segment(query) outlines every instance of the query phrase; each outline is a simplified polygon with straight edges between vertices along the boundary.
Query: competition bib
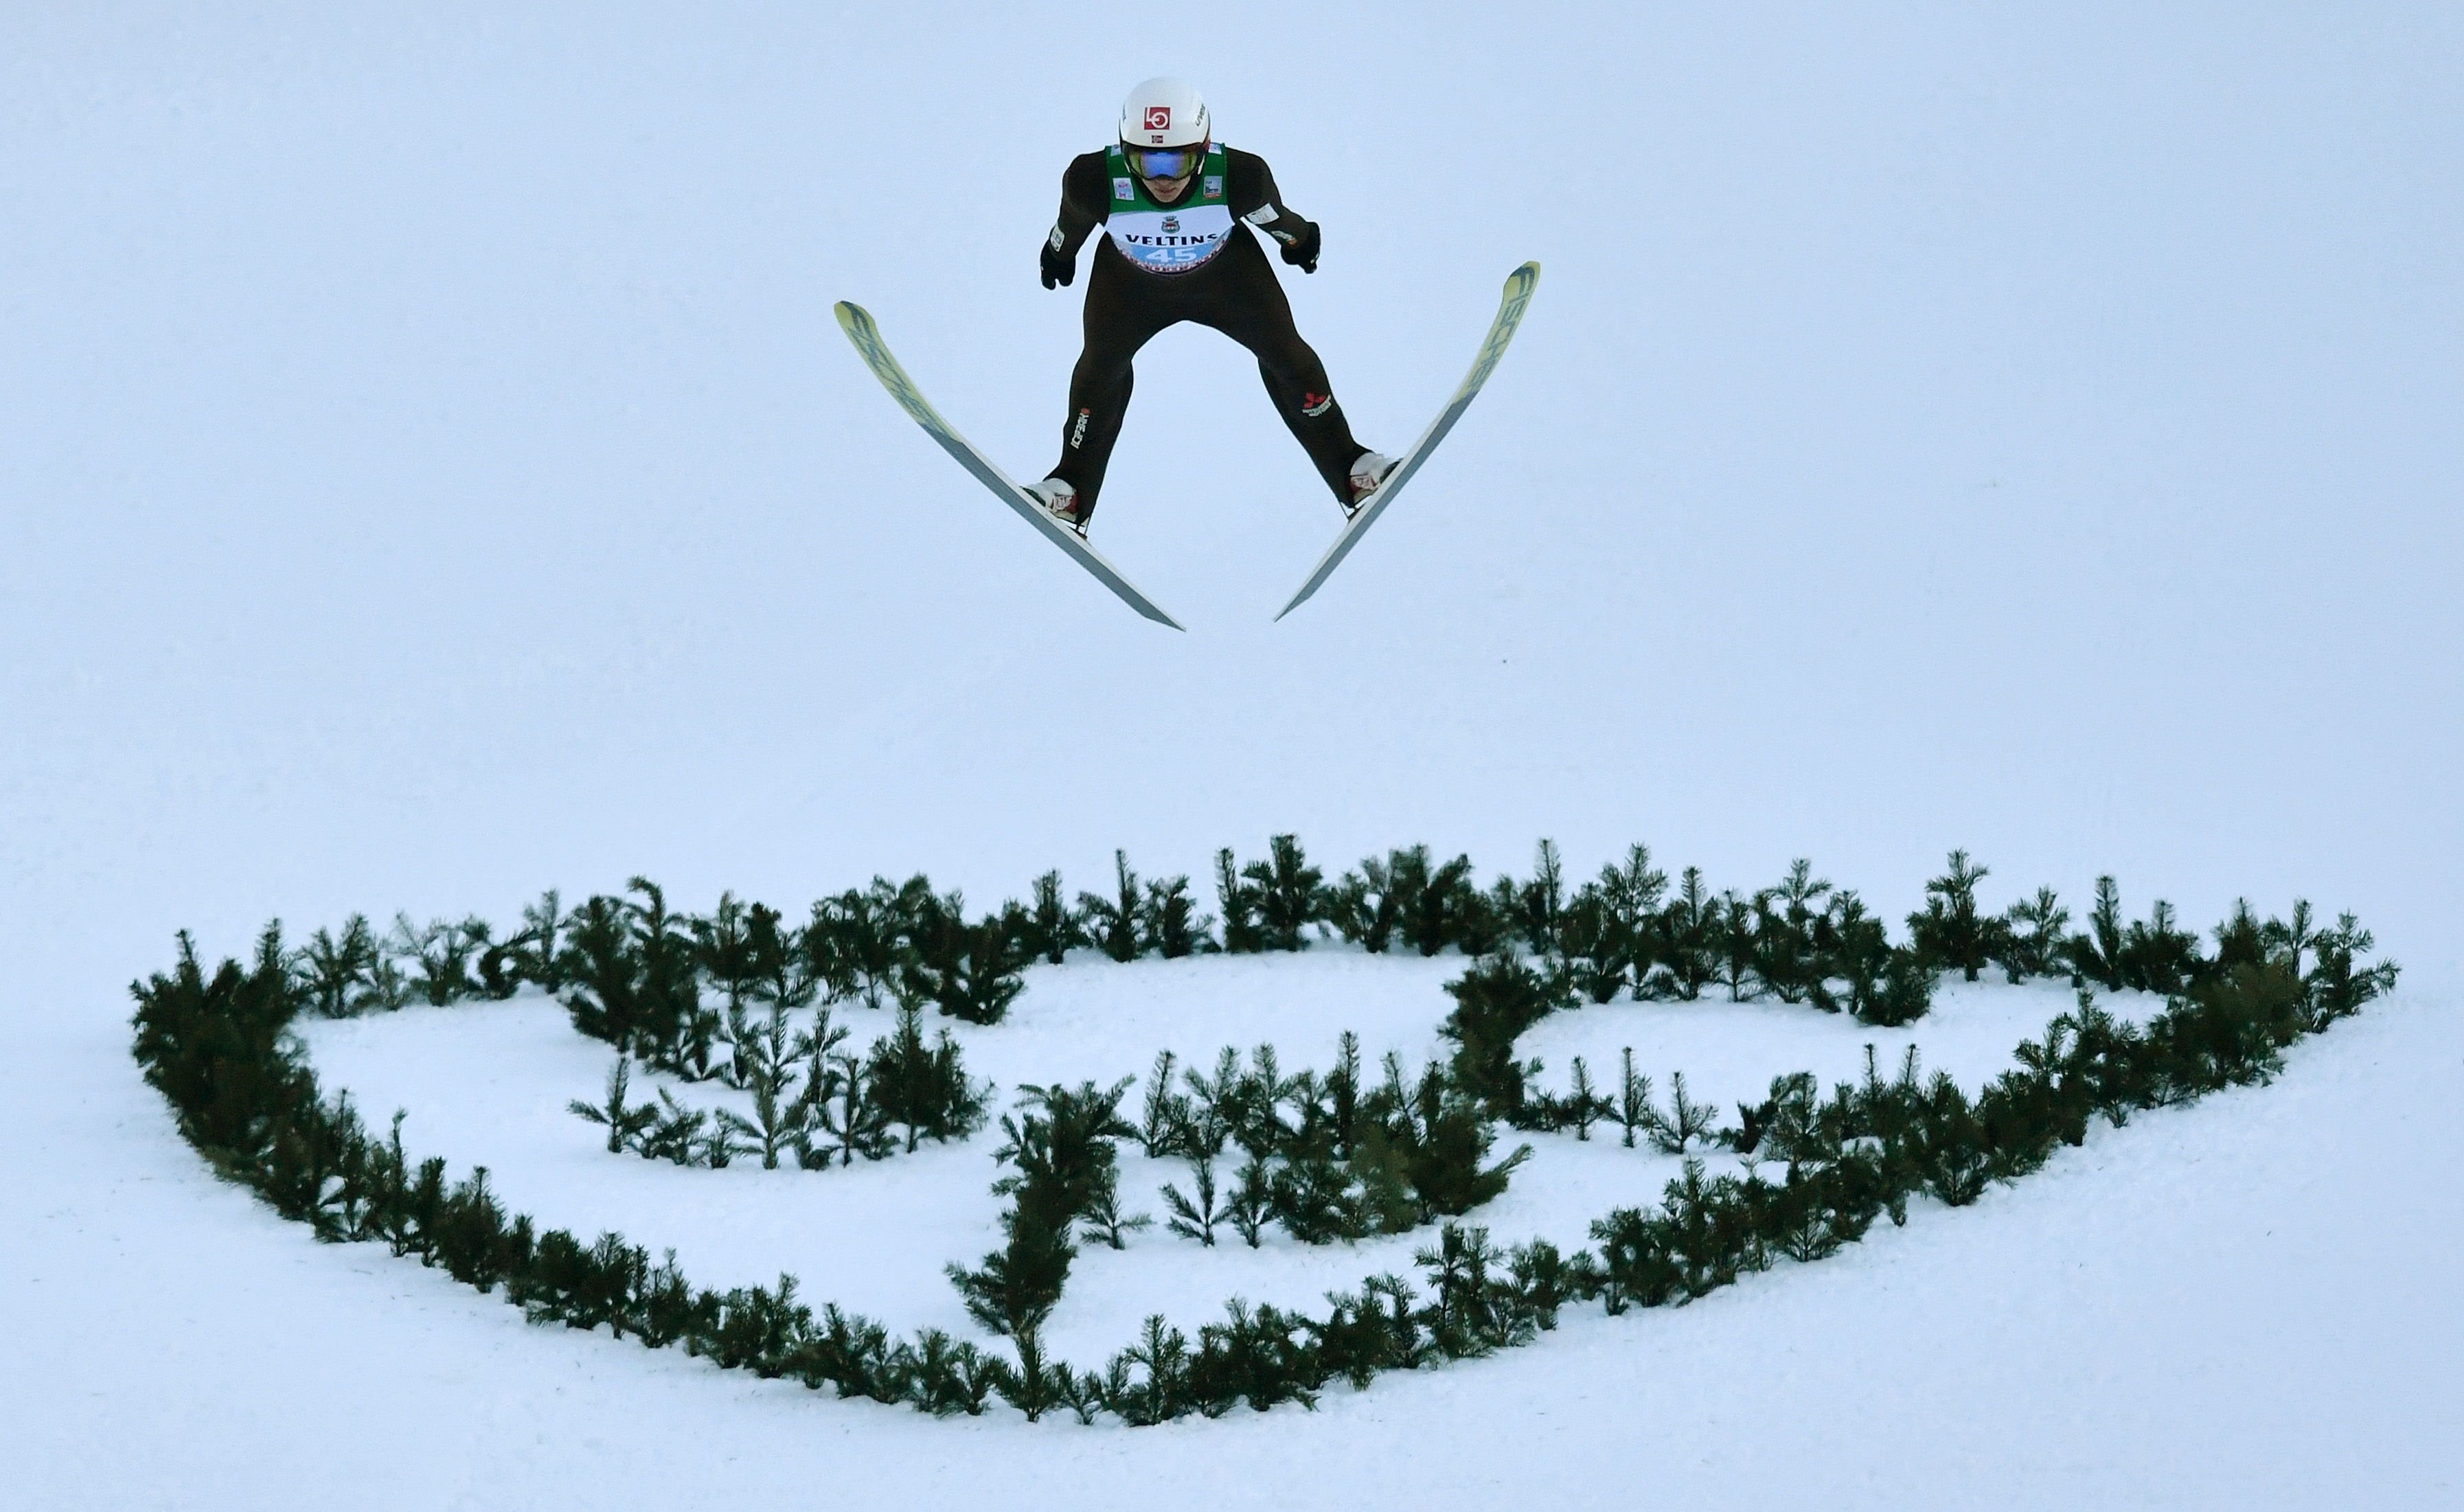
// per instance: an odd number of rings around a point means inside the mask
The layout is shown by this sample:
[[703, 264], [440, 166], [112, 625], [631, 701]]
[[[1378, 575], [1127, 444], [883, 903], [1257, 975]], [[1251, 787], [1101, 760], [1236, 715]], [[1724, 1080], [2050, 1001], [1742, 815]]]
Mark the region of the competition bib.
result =
[[1144, 183], [1132, 170], [1119, 146], [1107, 150], [1112, 194], [1106, 228], [1113, 246], [1136, 267], [1155, 274], [1177, 274], [1201, 267], [1220, 253], [1233, 231], [1234, 221], [1229, 209], [1225, 151], [1220, 144], [1211, 144], [1203, 163], [1178, 203], [1162, 207], [1146, 194]]

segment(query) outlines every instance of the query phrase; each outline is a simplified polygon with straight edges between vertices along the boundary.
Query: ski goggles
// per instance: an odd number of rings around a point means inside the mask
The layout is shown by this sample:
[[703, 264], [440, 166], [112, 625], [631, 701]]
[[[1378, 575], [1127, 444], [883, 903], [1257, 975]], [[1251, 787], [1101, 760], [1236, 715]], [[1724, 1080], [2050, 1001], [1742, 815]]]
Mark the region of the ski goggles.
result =
[[1206, 143], [1184, 147], [1152, 148], [1124, 145], [1124, 150], [1135, 171], [1142, 177], [1153, 180], [1174, 180], [1187, 177], [1197, 169], [1206, 155]]

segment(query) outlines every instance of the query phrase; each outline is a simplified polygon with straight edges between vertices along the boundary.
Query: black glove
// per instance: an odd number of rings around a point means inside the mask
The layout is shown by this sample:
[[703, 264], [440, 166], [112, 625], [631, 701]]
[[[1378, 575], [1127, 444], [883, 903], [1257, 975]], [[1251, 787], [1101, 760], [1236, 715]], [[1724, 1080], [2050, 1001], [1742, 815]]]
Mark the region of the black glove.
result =
[[1320, 253], [1322, 237], [1319, 225], [1308, 222], [1306, 230], [1281, 247], [1280, 253], [1283, 260], [1288, 265], [1300, 267], [1305, 273], [1314, 274]]
[[1057, 227], [1040, 250], [1040, 267], [1043, 285], [1048, 290], [1073, 283], [1075, 269], [1074, 258], [1065, 252], [1061, 230]]

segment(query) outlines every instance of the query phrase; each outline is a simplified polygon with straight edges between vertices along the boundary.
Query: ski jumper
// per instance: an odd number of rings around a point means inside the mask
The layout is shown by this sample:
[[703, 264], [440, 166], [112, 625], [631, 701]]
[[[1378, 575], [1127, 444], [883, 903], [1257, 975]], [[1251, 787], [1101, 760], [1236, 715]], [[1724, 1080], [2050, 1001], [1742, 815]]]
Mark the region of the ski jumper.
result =
[[1094, 254], [1083, 311], [1084, 347], [1071, 378], [1061, 461], [1048, 473], [1076, 487], [1081, 509], [1090, 514], [1133, 392], [1134, 354], [1157, 332], [1186, 319], [1221, 331], [1255, 355], [1269, 398], [1339, 502], [1350, 503], [1349, 468], [1366, 449], [1354, 441], [1319, 358], [1296, 331], [1286, 294], [1247, 226], [1257, 226], [1287, 248], [1313, 239], [1316, 229], [1283, 206], [1265, 160], [1216, 143], [1177, 200], [1167, 206], [1153, 199], [1117, 146], [1079, 156], [1065, 173], [1060, 215], [1046, 244], [1046, 256], [1067, 268], [1098, 224], [1108, 232]]

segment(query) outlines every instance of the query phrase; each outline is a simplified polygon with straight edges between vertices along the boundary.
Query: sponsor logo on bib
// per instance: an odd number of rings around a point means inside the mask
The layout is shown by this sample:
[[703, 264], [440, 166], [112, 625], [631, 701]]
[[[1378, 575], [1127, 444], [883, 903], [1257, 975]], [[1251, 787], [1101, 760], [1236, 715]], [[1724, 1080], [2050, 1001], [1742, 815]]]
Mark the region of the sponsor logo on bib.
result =
[[1212, 260], [1224, 247], [1233, 223], [1227, 209], [1221, 203], [1170, 209], [1115, 206], [1106, 230], [1113, 245], [1136, 267], [1146, 272], [1168, 274], [1188, 272]]
[[1209, 198], [1221, 198], [1223, 190], [1223, 181], [1221, 176], [1206, 176], [1203, 182], [1203, 196]]
[[1129, 201], [1134, 198], [1131, 178], [1122, 177], [1113, 179], [1113, 198], [1122, 201]]

